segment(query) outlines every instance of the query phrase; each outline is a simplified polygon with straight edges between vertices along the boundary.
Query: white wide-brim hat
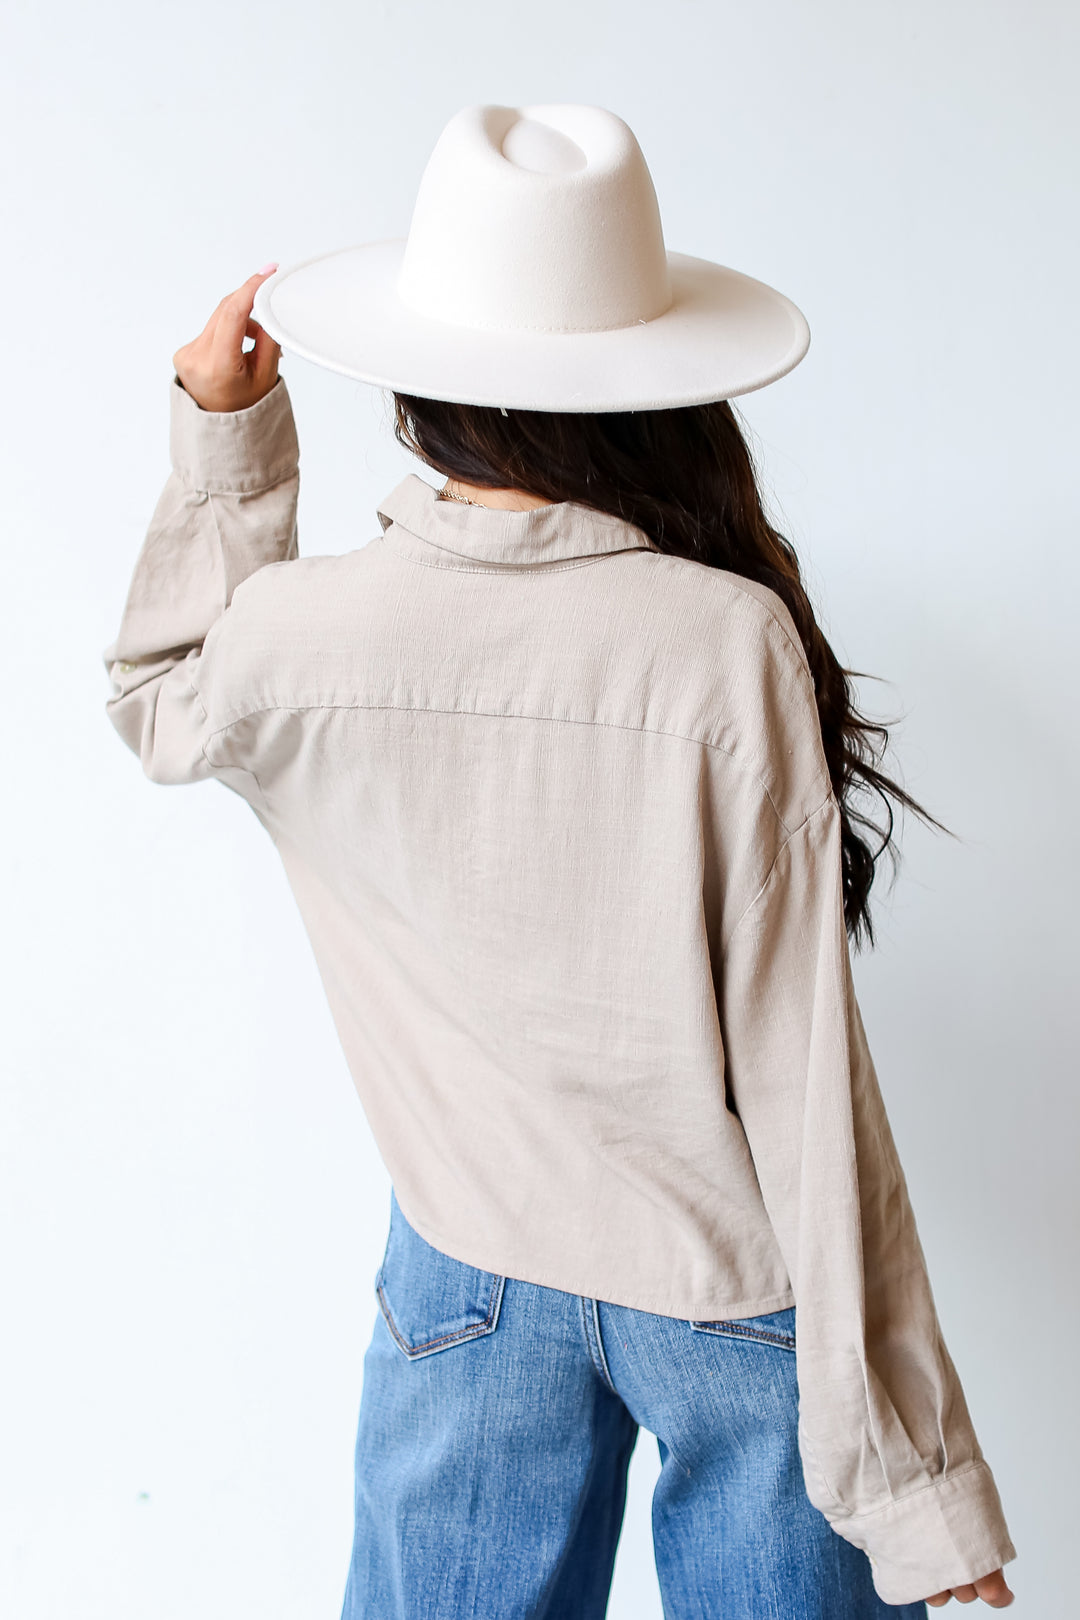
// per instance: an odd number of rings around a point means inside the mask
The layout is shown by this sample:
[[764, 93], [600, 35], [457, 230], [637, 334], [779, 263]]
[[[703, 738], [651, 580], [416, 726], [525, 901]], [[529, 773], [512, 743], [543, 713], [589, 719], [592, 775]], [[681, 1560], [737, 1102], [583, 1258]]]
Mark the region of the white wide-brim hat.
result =
[[361, 243], [280, 268], [256, 290], [253, 316], [282, 347], [340, 374], [406, 394], [480, 405], [553, 411], [622, 411], [690, 405], [743, 395], [773, 382], [797, 365], [810, 345], [807, 321], [791, 300], [763, 282], [714, 262], [666, 250], [653, 182], [634, 133], [615, 113], [590, 105], [554, 104], [517, 108], [489, 105], [464, 108], [444, 127], [422, 176], [407, 237]]

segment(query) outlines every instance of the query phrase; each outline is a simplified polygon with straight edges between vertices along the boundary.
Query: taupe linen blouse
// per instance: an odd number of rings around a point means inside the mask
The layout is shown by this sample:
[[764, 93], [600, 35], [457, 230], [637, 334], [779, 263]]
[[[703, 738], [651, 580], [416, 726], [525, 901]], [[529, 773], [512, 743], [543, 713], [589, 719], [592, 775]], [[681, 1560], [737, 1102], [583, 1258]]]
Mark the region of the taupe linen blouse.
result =
[[217, 780], [244, 798], [277, 846], [308, 932], [345, 1055], [404, 1212], [424, 1238], [456, 1259], [496, 1273], [690, 1321], [743, 1317], [797, 1305], [799, 1439], [809, 1497], [838, 1533], [869, 1553], [880, 1598], [898, 1605], [983, 1575], [1017, 1556], [937, 1318], [919, 1238], [856, 1000], [842, 910], [839, 813], [823, 753], [811, 675], [794, 624], [778, 595], [735, 574], [659, 553], [640, 529], [572, 502], [512, 513], [437, 500], [431, 484], [410, 473], [381, 502], [376, 538], [345, 555], [297, 556], [298, 442], [285, 378], [250, 410], [205, 413], [172, 377], [171, 470], [138, 558], [118, 634], [103, 656], [114, 686], [107, 713], [155, 783]]

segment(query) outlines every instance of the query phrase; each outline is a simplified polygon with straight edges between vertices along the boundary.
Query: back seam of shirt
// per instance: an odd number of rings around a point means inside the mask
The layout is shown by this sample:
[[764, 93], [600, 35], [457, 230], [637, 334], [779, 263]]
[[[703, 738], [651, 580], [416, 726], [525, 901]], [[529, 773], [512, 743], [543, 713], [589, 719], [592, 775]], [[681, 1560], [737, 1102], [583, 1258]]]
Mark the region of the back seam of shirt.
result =
[[213, 731], [207, 739], [208, 748], [217, 737], [259, 714], [278, 713], [305, 713], [313, 710], [338, 711], [383, 711], [455, 715], [487, 719], [516, 719], [541, 723], [579, 725], [627, 731], [634, 734], [659, 736], [712, 750], [730, 760], [735, 767], [750, 776], [762, 790], [780, 826], [788, 836], [799, 829], [788, 827], [764, 781], [738, 758], [731, 750], [718, 743], [652, 727], [624, 725], [615, 722], [546, 715], [536, 715], [463, 709], [442, 709], [425, 705], [370, 704], [361, 703], [310, 703], [306, 704], [272, 704], [246, 711]]

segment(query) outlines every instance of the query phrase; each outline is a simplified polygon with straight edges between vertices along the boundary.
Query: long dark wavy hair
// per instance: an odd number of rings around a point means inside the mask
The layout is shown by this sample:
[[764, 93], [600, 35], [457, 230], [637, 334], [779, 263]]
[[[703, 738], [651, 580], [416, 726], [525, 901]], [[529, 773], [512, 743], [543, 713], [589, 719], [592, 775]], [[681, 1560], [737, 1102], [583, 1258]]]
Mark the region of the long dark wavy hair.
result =
[[[771, 588], [787, 606], [805, 649], [814, 683], [823, 747], [842, 821], [842, 877], [846, 929], [856, 948], [875, 943], [869, 896], [879, 858], [888, 851], [894, 879], [899, 866], [891, 799], [951, 836], [950, 831], [878, 768], [896, 720], [872, 721], [857, 710], [850, 678], [873, 678], [841, 666], [817, 623], [793, 545], [772, 526], [765, 512], [750, 444], [729, 401], [665, 409], [595, 413], [562, 413], [443, 402], [394, 392], [394, 434], [400, 444], [446, 477], [486, 488], [509, 488], [554, 501], [573, 501], [639, 526], [661, 552], [732, 572]], [[858, 807], [857, 798], [868, 793], [885, 806], [885, 828]], [[880, 840], [874, 849], [860, 827]]]

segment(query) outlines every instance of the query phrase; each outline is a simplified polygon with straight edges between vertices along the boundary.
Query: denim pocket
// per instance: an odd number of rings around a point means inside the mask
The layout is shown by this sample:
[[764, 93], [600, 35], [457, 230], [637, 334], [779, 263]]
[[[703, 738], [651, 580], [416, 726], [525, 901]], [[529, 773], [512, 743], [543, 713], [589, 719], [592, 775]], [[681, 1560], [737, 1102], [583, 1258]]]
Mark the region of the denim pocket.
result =
[[778, 1311], [737, 1319], [722, 1319], [714, 1321], [691, 1321], [689, 1325], [696, 1331], [722, 1336], [755, 1341], [794, 1351], [796, 1347], [796, 1307], [792, 1306]]
[[389, 1235], [375, 1285], [380, 1308], [393, 1340], [409, 1359], [418, 1359], [494, 1332], [497, 1323], [506, 1279], [454, 1259], [431, 1246], [409, 1225], [392, 1193]]

